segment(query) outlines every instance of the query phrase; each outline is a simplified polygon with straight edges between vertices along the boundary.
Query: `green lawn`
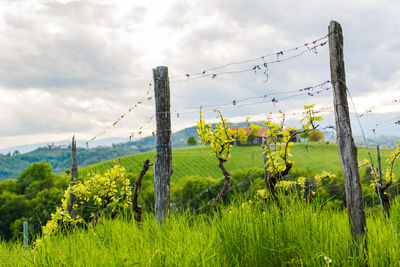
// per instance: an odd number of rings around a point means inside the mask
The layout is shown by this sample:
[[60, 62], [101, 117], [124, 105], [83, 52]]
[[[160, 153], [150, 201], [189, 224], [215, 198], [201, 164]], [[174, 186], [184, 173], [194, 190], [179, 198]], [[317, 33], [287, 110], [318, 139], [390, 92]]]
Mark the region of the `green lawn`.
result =
[[[218, 167], [218, 162], [214, 155], [210, 153], [208, 147], [202, 146], [182, 149], [174, 149], [172, 154], [173, 170], [172, 181], [176, 181], [185, 176], [194, 175], [218, 178], [222, 176], [220, 169]], [[311, 144], [293, 144], [291, 153], [292, 155], [291, 160], [295, 162], [294, 169], [300, 171], [309, 169], [318, 172], [324, 170], [336, 173], [340, 168], [340, 163], [338, 155], [337, 146], [333, 144], [326, 145], [325, 143], [313, 143]], [[231, 156], [225, 167], [230, 171], [234, 171], [246, 169], [253, 167], [263, 168], [262, 148], [258, 146], [245, 146], [243, 147], [233, 146]], [[135, 173], [139, 173], [143, 161], [148, 158], [154, 162], [156, 152], [152, 151], [119, 158], [121, 163], [128, 171], [130, 170]], [[113, 162], [112, 160], [88, 166], [79, 170], [80, 176], [86, 176], [90, 171], [103, 172], [110, 167]], [[368, 157], [365, 148], [359, 148], [359, 162]], [[383, 163], [390, 150], [382, 150], [381, 153]], [[376, 152], [374, 148], [369, 149], [374, 160], [376, 157]], [[396, 175], [400, 174], [400, 168], [397, 164], [395, 171]]]

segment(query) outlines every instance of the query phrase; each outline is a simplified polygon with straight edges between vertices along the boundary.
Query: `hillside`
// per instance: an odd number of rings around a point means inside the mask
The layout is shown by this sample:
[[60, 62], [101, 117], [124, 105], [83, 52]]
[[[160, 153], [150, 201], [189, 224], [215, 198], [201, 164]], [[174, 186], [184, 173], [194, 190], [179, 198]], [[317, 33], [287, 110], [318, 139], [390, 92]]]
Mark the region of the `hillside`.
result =
[[[40, 162], [45, 161], [49, 163], [56, 174], [63, 172], [71, 167], [71, 156], [69, 148], [53, 147], [42, 147], [30, 152], [22, 154], [13, 154], [9, 153], [6, 155], [0, 154], [0, 181], [7, 179], [18, 177], [20, 173], [34, 162]], [[78, 163], [80, 168], [93, 164], [100, 163], [95, 167], [89, 167], [86, 170], [94, 168], [95, 169], [103, 170], [112, 163], [105, 161], [140, 153], [154, 150], [155, 140], [155, 136], [148, 136], [135, 141], [121, 143], [113, 145], [113, 147], [93, 148], [88, 150], [84, 148], [78, 148]], [[196, 163], [197, 159], [206, 157], [208, 161], [214, 162], [213, 157], [207, 158], [210, 154], [203, 148], [192, 148], [194, 152], [177, 152], [177, 149], [188, 148], [186, 141], [191, 135], [197, 138], [196, 127], [191, 127], [172, 133], [171, 142], [174, 149], [174, 157], [178, 157], [174, 164], [182, 160], [181, 157], [189, 157], [193, 154], [196, 154], [189, 165], [185, 163], [186, 167], [191, 175], [196, 173], [196, 168], [205, 171], [201, 164], [205, 163]], [[245, 161], [235, 160], [235, 156], [227, 165], [235, 170], [239, 169], [243, 167], [256, 166], [262, 167], [261, 155], [258, 148], [242, 148], [233, 148], [240, 153], [250, 152], [251, 154], [244, 157]], [[367, 139], [371, 143], [377, 142], [386, 147], [393, 147], [399, 137], [393, 136], [378, 136], [375, 140]], [[134, 158], [121, 160], [126, 163], [126, 168], [135, 171], [140, 164], [141, 159], [150, 155], [154, 156], [154, 152], [138, 157], [139, 164], [134, 163]], [[219, 169], [212, 167], [206, 167], [210, 172], [210, 176], [216, 177], [219, 173]], [[330, 132], [325, 132], [325, 140], [333, 141], [336, 137]], [[329, 162], [327, 168], [336, 171], [330, 168], [338, 163], [337, 154], [332, 155], [335, 163]], [[182, 171], [179, 171], [175, 168], [173, 177], [182, 177]], [[363, 146], [363, 141], [359, 138], [355, 137], [357, 145]], [[246, 122], [238, 123], [239, 127], [246, 127]], [[327, 157], [325, 162], [330, 161]], [[299, 150], [302, 151], [306, 149], [304, 148]], [[295, 162], [297, 156], [294, 157]], [[328, 150], [328, 147], [323, 148]]]
[[[71, 153], [69, 148], [56, 148], [42, 147], [31, 152], [17, 155], [0, 155], [0, 181], [7, 179], [18, 177], [21, 172], [35, 162], [40, 162], [44, 161], [50, 164], [56, 174], [63, 172], [71, 167]], [[138, 153], [138, 149], [134, 148], [127, 148], [121, 147], [117, 149], [109, 148], [84, 149], [80, 148], [77, 150], [79, 166], [84, 166], [96, 163], [102, 160], [106, 160], [128, 155]]]
[[[63, 172], [71, 167], [71, 153], [69, 148], [58, 146], [54, 147], [46, 146], [24, 154], [16, 153], [9, 153], [6, 155], [0, 154], [0, 181], [7, 179], [18, 177], [20, 173], [34, 162], [40, 162], [44, 161], [50, 164], [56, 174]], [[92, 149], [78, 148], [77, 154], [79, 166], [82, 167], [100, 162], [105, 160], [109, 160], [155, 149], [154, 148], [155, 138], [154, 136], [149, 136], [136, 141], [122, 143], [113, 145], [113, 147], [91, 148]], [[195, 135], [195, 128], [191, 127], [172, 134], [171, 138], [174, 147], [182, 148], [183, 147], [187, 147], [186, 141], [190, 136]]]
[[[217, 178], [221, 177], [221, 172], [218, 166], [218, 162], [214, 155], [210, 154], [208, 148], [203, 146], [180, 149], [173, 149], [172, 159], [173, 165], [173, 173], [171, 177], [171, 181], [177, 181], [182, 177], [192, 175]], [[324, 170], [336, 173], [340, 168], [340, 163], [336, 144], [315, 143], [307, 144], [300, 143], [292, 145], [292, 155], [291, 160], [295, 162], [294, 171], [301, 172], [309, 171], [318, 172]], [[233, 146], [231, 156], [225, 167], [231, 171], [243, 170], [253, 167], [263, 168], [262, 148], [258, 146]], [[143, 161], [148, 158], [153, 162], [155, 157], [154, 151], [147, 152], [119, 158], [119, 161], [127, 170], [135, 173], [139, 173]], [[90, 172], [103, 172], [113, 164], [113, 160], [108, 160], [79, 169], [80, 176], [85, 176]], [[368, 158], [365, 148], [359, 148], [359, 161]], [[390, 150], [383, 149], [381, 152], [383, 160], [387, 156]], [[400, 175], [400, 166], [396, 165], [395, 170], [396, 175]], [[376, 150], [370, 149], [372, 157], [376, 159]]]

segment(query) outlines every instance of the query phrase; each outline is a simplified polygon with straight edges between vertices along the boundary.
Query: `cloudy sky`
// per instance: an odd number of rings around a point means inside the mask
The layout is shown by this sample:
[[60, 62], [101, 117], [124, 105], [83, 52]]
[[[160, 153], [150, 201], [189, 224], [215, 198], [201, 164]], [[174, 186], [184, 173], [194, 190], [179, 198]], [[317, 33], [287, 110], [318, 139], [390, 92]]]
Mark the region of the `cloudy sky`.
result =
[[[328, 90], [312, 96], [304, 95], [283, 99], [299, 89], [330, 80], [328, 46], [318, 47], [314, 52], [304, 47], [277, 57], [284, 59], [306, 50], [301, 56], [264, 67], [263, 63], [276, 60], [276, 53], [326, 36], [329, 23], [332, 18], [342, 24], [344, 35], [344, 46], [347, 82], [359, 113], [372, 112], [360, 118], [363, 126], [369, 133], [374, 126], [379, 134], [400, 134], [400, 126], [394, 126], [395, 119], [400, 115], [400, 104], [392, 101], [400, 98], [400, 2], [379, 0], [329, 1], [208, 0], [172, 1], [75, 1], [1, 0], [0, 8], [0, 148], [37, 143], [68, 140], [76, 133], [78, 140], [85, 141], [107, 129], [107, 133], [98, 138], [121, 137], [128, 138], [131, 132], [138, 132], [141, 125], [145, 134], [154, 131], [154, 119], [145, 124], [154, 112], [154, 100], [145, 101], [114, 127], [108, 127], [147, 93], [152, 77], [152, 68], [161, 65], [168, 66], [170, 75], [173, 131], [196, 124], [199, 105], [228, 104], [219, 108], [232, 121], [239, 121], [248, 115], [255, 120], [262, 119], [263, 114], [280, 110], [289, 114], [298, 113], [304, 105], [316, 103], [318, 108], [329, 108], [332, 104], [332, 93]], [[206, 74], [218, 73], [217, 77], [208, 76], [187, 81], [186, 73], [195, 73], [232, 62], [254, 59], [269, 54], [273, 56], [246, 63], [228, 66], [222, 69], [210, 70]], [[260, 64], [260, 69], [243, 73], [218, 74], [222, 72], [246, 70]], [[326, 109], [326, 125], [332, 124], [332, 112]], [[216, 115], [206, 111], [207, 119], [212, 120]], [[275, 104], [270, 101], [272, 96], [282, 100]], [[252, 98], [267, 94], [267, 98]], [[234, 99], [238, 105], [229, 105]], [[283, 91], [281, 95], [269, 94]], [[249, 97], [254, 99], [239, 102]], [[148, 96], [153, 94], [152, 87]]]

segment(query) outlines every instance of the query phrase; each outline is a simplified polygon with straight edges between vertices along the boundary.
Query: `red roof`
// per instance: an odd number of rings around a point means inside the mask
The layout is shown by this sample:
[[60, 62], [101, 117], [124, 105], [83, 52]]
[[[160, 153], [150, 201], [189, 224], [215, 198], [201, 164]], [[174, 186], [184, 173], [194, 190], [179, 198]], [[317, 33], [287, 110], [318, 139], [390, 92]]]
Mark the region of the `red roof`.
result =
[[[266, 136], [267, 129], [264, 127], [261, 128], [255, 131], [258, 131], [258, 135], [257, 133], [256, 137], [262, 137]], [[251, 128], [247, 127], [240, 127], [238, 128], [230, 128], [236, 133], [239, 129], [243, 129], [245, 130], [247, 134], [249, 134], [251, 130]], [[283, 127], [283, 130], [287, 130], [286, 126], [284, 129]]]
[[[256, 136], [257, 137], [263, 137], [267, 131], [267, 130], [264, 126], [263, 128], [256, 130], [258, 132]], [[247, 127], [240, 127], [238, 128], [231, 128], [232, 130], [236, 132], [237, 131], [240, 129], [244, 129], [248, 135], [251, 131], [251, 128]]]

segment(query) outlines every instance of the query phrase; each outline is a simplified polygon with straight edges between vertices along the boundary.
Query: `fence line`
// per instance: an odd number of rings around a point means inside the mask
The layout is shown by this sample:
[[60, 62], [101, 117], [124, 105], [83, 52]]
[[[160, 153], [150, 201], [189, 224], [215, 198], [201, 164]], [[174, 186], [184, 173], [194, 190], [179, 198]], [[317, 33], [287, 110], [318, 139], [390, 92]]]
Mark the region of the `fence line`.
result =
[[[309, 51], [312, 52], [317, 53], [316, 47], [320, 46], [324, 46], [328, 41], [322, 42], [320, 41], [327, 39], [329, 35], [326, 35], [311, 42], [289, 49], [267, 54], [253, 59], [247, 59], [242, 61], [236, 62], [232, 62], [224, 64], [220, 66], [209, 68], [199, 72], [193, 73], [188, 73], [171, 77], [173, 83], [175, 78], [184, 77], [188, 79], [182, 80], [175, 80], [175, 82], [180, 81], [187, 81], [192, 79], [196, 79], [206, 77], [211, 77], [215, 78], [214, 74], [215, 75], [219, 75], [222, 73], [208, 73], [208, 72], [222, 69], [230, 66], [250, 63], [258, 61], [262, 61], [262, 66], [268, 69], [268, 64], [272, 64], [277, 63], [285, 61], [279, 58], [287, 53], [297, 51], [301, 48], [304, 48], [305, 50], [301, 52], [301, 53], [286, 59], [287, 60], [297, 57]], [[238, 71], [238, 73], [253, 71], [262, 68], [256, 68], [261, 66], [255, 64], [252, 68]], [[265, 60], [270, 57], [275, 57], [277, 58], [274, 60], [267, 61]], [[199, 77], [191, 78], [194, 76], [201, 76]], [[230, 72], [226, 74], [231, 74]]]

